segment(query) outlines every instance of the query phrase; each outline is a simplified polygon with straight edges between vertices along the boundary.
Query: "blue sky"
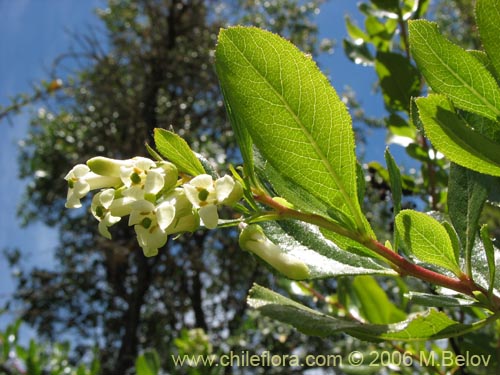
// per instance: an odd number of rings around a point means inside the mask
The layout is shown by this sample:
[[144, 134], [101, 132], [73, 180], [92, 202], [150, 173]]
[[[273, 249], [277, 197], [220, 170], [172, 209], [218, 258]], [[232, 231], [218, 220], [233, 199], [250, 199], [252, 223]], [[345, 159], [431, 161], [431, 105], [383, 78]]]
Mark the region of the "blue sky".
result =
[[[54, 58], [68, 49], [73, 41], [67, 30], [83, 30], [94, 22], [91, 10], [103, 2], [99, 0], [0, 0], [0, 54], [0, 104], [4, 106], [9, 104], [8, 98], [22, 92], [29, 92], [31, 85], [47, 77], [47, 72]], [[12, 118], [11, 124], [5, 120], [0, 123], [2, 134], [0, 138], [0, 166], [2, 173], [0, 183], [0, 249], [21, 247], [26, 255], [26, 264], [53, 266], [52, 253], [53, 244], [57, 239], [56, 232], [40, 224], [31, 225], [26, 228], [21, 228], [16, 213], [25, 183], [17, 179], [17, 144], [24, 136], [28, 127], [29, 112]], [[12, 291], [13, 285], [9, 272], [5, 272], [8, 266], [3, 257], [0, 257], [0, 306]], [[0, 318], [1, 323], [11, 320], [12, 316]]]
[[[47, 77], [47, 72], [53, 59], [71, 47], [72, 39], [67, 31], [84, 31], [97, 22], [92, 9], [104, 4], [104, 0], [0, 0], [0, 84], [0, 103], [3, 107], [9, 103], [8, 97], [21, 92], [29, 92], [31, 85]], [[57, 237], [56, 232], [40, 224], [33, 225], [22, 229], [15, 213], [23, 192], [24, 182], [17, 180], [17, 144], [24, 136], [28, 127], [29, 112], [12, 118], [12, 125], [5, 121], [0, 124], [3, 133], [0, 139], [0, 167], [3, 175], [0, 181], [0, 249], [19, 247], [26, 253], [26, 264], [53, 267], [52, 249]], [[348, 13], [357, 17], [356, 2], [349, 0], [332, 0], [322, 8], [318, 18], [321, 37], [337, 39], [337, 46], [333, 55], [323, 55], [319, 61], [322, 69], [328, 70], [332, 82], [339, 94], [347, 84], [356, 90], [359, 100], [367, 105], [365, 109], [369, 115], [384, 115], [382, 99], [372, 93], [371, 85], [375, 80], [373, 69], [356, 66], [345, 57], [341, 47], [341, 41], [345, 34], [344, 15]], [[3, 256], [0, 260], [0, 306], [13, 290], [13, 284]], [[366, 150], [368, 159], [383, 159], [384, 135], [381, 131], [372, 135], [371, 141], [375, 146]], [[0, 326], [13, 318], [12, 316], [0, 317]]]

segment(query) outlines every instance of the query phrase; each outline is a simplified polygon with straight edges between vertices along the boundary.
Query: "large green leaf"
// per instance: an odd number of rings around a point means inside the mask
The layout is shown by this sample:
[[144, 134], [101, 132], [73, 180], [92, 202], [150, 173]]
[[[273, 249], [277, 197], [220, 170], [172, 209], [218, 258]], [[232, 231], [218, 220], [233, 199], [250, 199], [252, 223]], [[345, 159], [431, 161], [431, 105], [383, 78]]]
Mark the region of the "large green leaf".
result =
[[483, 135], [475, 131], [469, 127], [462, 117], [458, 116], [449, 100], [444, 95], [432, 94], [425, 98], [418, 98], [416, 101], [420, 117], [422, 122], [427, 136], [435, 147], [449, 159], [458, 164], [481, 173], [500, 176], [500, 160], [499, 145]]
[[256, 28], [234, 27], [221, 31], [216, 52], [216, 68], [226, 101], [232, 112], [231, 117], [233, 127], [245, 127], [259, 151], [268, 162], [293, 184], [297, 184], [310, 194], [351, 218], [360, 232], [370, 232], [369, 226], [361, 210], [357, 197], [356, 174], [356, 160], [354, 150], [354, 139], [351, 120], [346, 107], [314, 62], [289, 42], [274, 34]]
[[483, 45], [493, 64], [497, 79], [500, 79], [500, 37], [499, 39], [500, 31], [500, 2], [497, 0], [477, 0], [476, 5], [476, 20]]
[[282, 221], [278, 222], [265, 222], [260, 224], [268, 238], [282, 249], [286, 253], [292, 256], [307, 265], [309, 269], [309, 279], [351, 275], [371, 274], [386, 275], [397, 275], [394, 271], [377, 263], [371, 259], [364, 257], [342, 250], [332, 242], [325, 238], [315, 226], [295, 221]]
[[432, 309], [424, 313], [415, 314], [403, 321], [391, 324], [363, 324], [356, 321], [336, 318], [311, 309], [261, 286], [255, 284], [249, 293], [248, 303], [264, 315], [291, 325], [303, 333], [310, 335], [325, 337], [334, 335], [338, 333], [346, 333], [367, 340], [390, 340], [413, 341], [436, 339], [460, 335], [484, 325], [485, 321], [481, 321], [471, 325], [455, 322], [443, 313]]
[[418, 67], [433, 90], [449, 97], [457, 107], [484, 116], [493, 120], [500, 118], [500, 90], [494, 78], [481, 62], [464, 50], [445, 39], [439, 32], [437, 24], [423, 20], [409, 21], [410, 44], [412, 55], [416, 62]]
[[448, 187], [448, 211], [454, 227], [461, 241], [468, 267], [470, 266], [471, 253], [474, 245], [474, 241], [479, 228], [478, 225], [479, 218], [485, 202], [488, 196], [488, 184], [491, 182], [489, 177], [452, 163], [450, 167], [450, 171]]
[[402, 210], [396, 218], [395, 225], [401, 239], [405, 243], [406, 250], [422, 261], [431, 264], [443, 267], [450, 270], [460, 276], [461, 271], [456, 258], [452, 242], [445, 228], [435, 219], [430, 216], [423, 213], [411, 210]]
[[154, 138], [156, 147], [161, 155], [169, 160], [176, 165], [179, 170], [194, 176], [206, 173], [201, 163], [185, 141], [178, 135], [173, 132], [158, 128], [154, 132]]

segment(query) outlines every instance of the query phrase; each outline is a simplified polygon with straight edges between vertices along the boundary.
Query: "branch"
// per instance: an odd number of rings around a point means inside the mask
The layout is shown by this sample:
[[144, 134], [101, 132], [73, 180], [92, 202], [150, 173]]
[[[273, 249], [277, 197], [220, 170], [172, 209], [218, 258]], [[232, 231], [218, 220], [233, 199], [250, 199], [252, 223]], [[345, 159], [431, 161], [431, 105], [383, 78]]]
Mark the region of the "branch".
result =
[[[297, 211], [283, 205], [264, 194], [255, 194], [254, 199], [274, 209], [275, 213], [274, 218], [278, 219], [294, 219], [313, 224], [336, 233], [353, 240], [373, 251], [380, 256], [402, 276], [412, 276], [421, 280], [453, 290], [471, 297], [476, 298], [474, 292], [479, 292], [488, 297], [488, 291], [476, 283], [465, 274], [460, 278], [453, 278], [428, 269], [410, 262], [405, 258], [385, 246], [374, 239], [348, 229], [321, 216], [314, 214]], [[500, 311], [500, 298], [492, 295], [490, 308], [494, 311]]]

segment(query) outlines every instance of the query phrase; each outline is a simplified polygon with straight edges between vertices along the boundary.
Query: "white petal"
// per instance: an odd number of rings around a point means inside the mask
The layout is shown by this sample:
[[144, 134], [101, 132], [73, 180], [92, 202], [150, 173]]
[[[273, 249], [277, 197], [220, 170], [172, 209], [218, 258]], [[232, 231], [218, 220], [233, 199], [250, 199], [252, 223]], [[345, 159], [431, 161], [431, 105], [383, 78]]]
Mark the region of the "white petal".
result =
[[122, 181], [125, 186], [130, 187], [132, 183], [130, 177], [134, 170], [132, 167], [124, 166], [123, 165], [120, 169], [120, 177]]
[[199, 195], [199, 191], [193, 186], [189, 184], [186, 184], [182, 187], [184, 187], [185, 195], [192, 204], [194, 206], [198, 208], [200, 207], [199, 202], [200, 202]]
[[155, 169], [152, 169], [148, 171], [145, 183], [144, 188], [145, 193], [156, 194], [162, 190], [164, 186], [164, 180], [163, 173], [162, 175], [163, 170], [159, 168]]
[[82, 164], [78, 164], [72, 168], [64, 178], [64, 179], [68, 180], [72, 178], [80, 178], [84, 176], [90, 171], [90, 168], [86, 165]]
[[145, 171], [155, 167], [156, 166], [155, 162], [150, 159], [142, 157], [135, 157], [131, 160], [134, 162], [135, 167]]
[[136, 201], [131, 204], [132, 210], [130, 214], [129, 221], [128, 225], [133, 225], [140, 224], [144, 218], [151, 216], [153, 212], [155, 207], [151, 202], [144, 200], [139, 200], [141, 201]]
[[221, 202], [228, 198], [231, 193], [232, 192], [235, 185], [233, 178], [228, 175], [224, 176], [224, 177], [217, 179], [215, 183], [215, 187], [217, 199], [218, 202]]
[[123, 193], [123, 196], [127, 197], [136, 201], [143, 200], [144, 200], [144, 194], [145, 196], [144, 190], [142, 186], [135, 185], [123, 190], [122, 195]]
[[211, 176], [207, 174], [202, 174], [195, 177], [191, 180], [190, 180], [189, 184], [199, 188], [202, 188], [209, 191], [213, 190], [213, 180]]
[[115, 190], [113, 189], [107, 189], [99, 193], [99, 201], [104, 208], [109, 209], [114, 199], [115, 194]]
[[171, 204], [167, 202], [164, 202], [157, 207], [155, 212], [156, 214], [158, 224], [161, 229], [164, 230], [172, 223], [175, 217], [175, 211], [176, 213], [175, 207]]
[[209, 229], [213, 229], [217, 227], [218, 223], [218, 214], [217, 207], [214, 205], [210, 205], [200, 208], [199, 213], [199, 215], [205, 227]]
[[113, 216], [122, 217], [130, 214], [132, 210], [132, 203], [136, 201], [132, 198], [126, 197], [122, 198], [115, 199], [109, 208], [110, 211]]
[[136, 225], [134, 228], [136, 232], [138, 242], [140, 246], [144, 250], [149, 250], [148, 252], [155, 249], [162, 247], [167, 243], [168, 235], [158, 227], [152, 228], [147, 229], [140, 225]]
[[108, 229], [108, 227], [104, 221], [100, 221], [98, 227], [99, 233], [104, 237], [111, 240], [112, 238], [112, 237]]

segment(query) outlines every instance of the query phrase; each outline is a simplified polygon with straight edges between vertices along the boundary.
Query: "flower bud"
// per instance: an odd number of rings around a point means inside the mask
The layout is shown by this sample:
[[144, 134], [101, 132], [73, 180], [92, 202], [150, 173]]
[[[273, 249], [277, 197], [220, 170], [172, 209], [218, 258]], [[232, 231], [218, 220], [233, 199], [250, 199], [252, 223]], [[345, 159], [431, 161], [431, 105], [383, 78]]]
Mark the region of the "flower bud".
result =
[[252, 224], [245, 227], [241, 233], [239, 239], [239, 244], [242, 249], [253, 253], [265, 261], [271, 266], [290, 279], [295, 280], [301, 280], [309, 278], [309, 267], [299, 259], [285, 252], [278, 246], [269, 240], [264, 233], [261, 227], [255, 224]]
[[127, 167], [131, 165], [131, 160], [121, 160], [113, 159], [105, 157], [98, 156], [90, 159], [86, 163], [90, 170], [95, 173], [103, 176], [107, 176], [120, 177], [120, 168], [123, 166]]

